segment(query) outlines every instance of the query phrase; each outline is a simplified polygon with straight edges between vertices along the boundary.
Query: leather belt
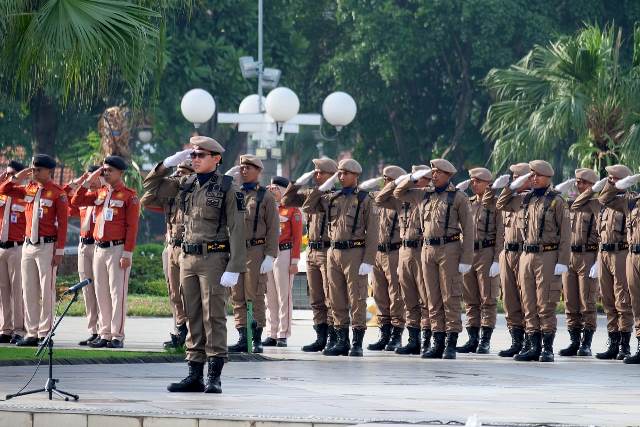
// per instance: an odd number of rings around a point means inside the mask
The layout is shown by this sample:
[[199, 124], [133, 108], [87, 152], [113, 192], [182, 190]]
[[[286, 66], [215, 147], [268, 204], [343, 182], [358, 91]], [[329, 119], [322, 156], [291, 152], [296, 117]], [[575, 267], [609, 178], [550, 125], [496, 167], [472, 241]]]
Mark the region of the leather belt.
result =
[[81, 243], [85, 245], [91, 245], [95, 243], [95, 239], [91, 237], [81, 237], [80, 240]]
[[629, 246], [629, 251], [633, 254], [640, 254], [640, 244], [633, 244]]
[[95, 245], [99, 247], [100, 248], [110, 248], [108, 247], [123, 245], [125, 242], [125, 240], [115, 240], [111, 241], [95, 241]]
[[402, 242], [402, 246], [406, 248], [418, 248], [422, 246], [422, 241], [421, 239], [417, 239], [415, 240], [403, 240]]
[[262, 245], [266, 244], [266, 239], [264, 238], [254, 238], [256, 239], [251, 239], [246, 241], [246, 244], [247, 248], [255, 246]]
[[526, 253], [536, 253], [552, 251], [558, 250], [559, 246], [558, 244], [523, 244], [523, 251]]
[[183, 240], [181, 239], [170, 239], [169, 244], [173, 246], [174, 247], [180, 247], [182, 246]]
[[571, 252], [575, 253], [592, 252], [597, 252], [598, 250], [598, 245], [596, 244], [586, 244], [582, 245], [572, 245], [571, 248]]
[[292, 249], [293, 245], [293, 243], [291, 242], [286, 242], [284, 243], [280, 243], [279, 246], [279, 250], [283, 251], [286, 250]]
[[9, 249], [18, 246], [22, 246], [24, 242], [22, 241], [7, 241], [5, 242], [0, 242], [0, 248], [3, 249]]
[[425, 238], [424, 241], [424, 245], [427, 246], [438, 246], [457, 241], [461, 241], [461, 237], [460, 233], [455, 235], [442, 237], [440, 238]]
[[485, 240], [480, 240], [474, 241], [474, 250], [477, 250], [490, 247], [494, 247], [496, 243], [496, 239], [483, 239]]
[[346, 250], [348, 249], [364, 247], [365, 245], [365, 241], [363, 240], [349, 240], [345, 241], [331, 241], [331, 248], [341, 250]]
[[604, 252], [615, 252], [621, 250], [625, 250], [629, 247], [628, 243], [624, 242], [620, 242], [618, 243], [601, 243], [600, 246], [600, 250]]
[[42, 243], [52, 243], [57, 242], [57, 237], [50, 236], [45, 236], [40, 238], [38, 243], [31, 242], [30, 238], [25, 238], [24, 242], [28, 244], [35, 245]]
[[317, 241], [309, 241], [308, 246], [311, 249], [316, 250], [320, 250], [331, 247], [331, 242], [329, 241], [325, 241], [319, 240]]
[[504, 250], [508, 252], [520, 252], [522, 249], [522, 244], [518, 242], [506, 242], [504, 246]]
[[219, 242], [213, 241], [212, 242], [208, 242], [197, 244], [182, 243], [181, 247], [184, 254], [191, 255], [202, 255], [208, 253], [230, 252], [230, 246], [228, 241], [223, 241]]
[[387, 252], [392, 252], [398, 250], [402, 245], [401, 241], [396, 243], [389, 243], [379, 244], [377, 250], [380, 252], [389, 253]]

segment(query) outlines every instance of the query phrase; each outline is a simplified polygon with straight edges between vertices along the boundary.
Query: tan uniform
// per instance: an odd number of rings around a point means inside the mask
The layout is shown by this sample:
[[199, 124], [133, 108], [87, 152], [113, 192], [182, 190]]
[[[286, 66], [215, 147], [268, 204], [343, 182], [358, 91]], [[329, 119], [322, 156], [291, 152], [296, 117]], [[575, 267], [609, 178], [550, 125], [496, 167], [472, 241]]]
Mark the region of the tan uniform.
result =
[[[307, 256], [307, 280], [309, 288], [309, 297], [313, 315], [314, 325], [325, 324], [333, 325], [333, 319], [330, 306], [329, 291], [329, 282], [327, 272], [327, 252], [330, 245], [326, 215], [320, 213], [307, 215], [307, 221], [309, 245]], [[283, 195], [282, 204], [288, 207], [302, 207], [312, 188], [301, 190], [299, 185], [291, 183]]]
[[[627, 237], [629, 245], [629, 252], [626, 257], [626, 276], [631, 303], [633, 310], [636, 337], [640, 337], [640, 205], [638, 202], [639, 198], [628, 193], [620, 195], [615, 187], [608, 183], [600, 194], [599, 201], [606, 207], [624, 215], [627, 221]], [[608, 331], [616, 331], [611, 324], [612, 330], [608, 327]], [[616, 292], [616, 301], [619, 294]], [[601, 276], [603, 270], [601, 266]]]
[[362, 276], [358, 274], [361, 263], [374, 265], [377, 248], [377, 240], [378, 220], [374, 211], [373, 201], [370, 195], [360, 196], [356, 192], [348, 193], [340, 191], [325, 194], [314, 188], [303, 205], [303, 212], [310, 214], [327, 214], [331, 247], [328, 252], [329, 294], [336, 328], [346, 328], [351, 324], [354, 329], [366, 329], [367, 276]]
[[439, 192], [433, 189], [417, 189], [411, 180], [407, 179], [396, 188], [394, 195], [399, 200], [420, 205], [420, 220], [424, 238], [424, 244], [421, 257], [423, 275], [427, 288], [432, 332], [449, 332], [458, 333], [462, 331], [461, 313], [462, 279], [459, 270], [459, 263], [471, 265], [473, 256], [473, 220], [470, 211], [468, 198], [450, 183], [445, 190]]
[[499, 197], [498, 206], [505, 211], [518, 212], [523, 209], [523, 234], [525, 239], [519, 263], [518, 279], [521, 289], [527, 334], [536, 332], [553, 333], [557, 330], [556, 306], [559, 301], [562, 288], [561, 277], [554, 274], [556, 264], [569, 265], [571, 236], [568, 210], [565, 202], [558, 193], [548, 188], [541, 197], [533, 191], [521, 195], [506, 187]]
[[26, 221], [25, 216], [26, 205], [23, 200], [0, 195], [0, 327], [0, 334], [11, 336], [16, 335], [22, 338], [25, 334], [23, 296], [21, 276], [21, 262], [22, 250], [21, 246], [24, 242]]
[[499, 257], [504, 244], [504, 226], [501, 215], [496, 207], [496, 198], [493, 191], [488, 191], [481, 197], [475, 195], [470, 198], [470, 209], [474, 224], [474, 252], [472, 269], [463, 276], [463, 299], [465, 304], [468, 327], [484, 327], [495, 328], [497, 313], [497, 300], [499, 296], [499, 283], [497, 279], [489, 277], [489, 272], [493, 262], [499, 262]]
[[[522, 234], [523, 211], [501, 211], [502, 218], [504, 225], [504, 250], [499, 254], [500, 276], [500, 280], [502, 287], [502, 292], [503, 304], [507, 326], [511, 330], [515, 328], [525, 329], [524, 318], [521, 296], [521, 289], [518, 280], [518, 269], [521, 251], [524, 238]], [[496, 207], [501, 210], [499, 200]]]
[[596, 304], [599, 292], [597, 280], [589, 277], [590, 270], [597, 260], [598, 248], [598, 217], [600, 210], [600, 204], [597, 199], [593, 198], [593, 193], [589, 190], [581, 194], [570, 205], [570, 218], [572, 234], [571, 241], [571, 255], [567, 274], [563, 275], [563, 287], [568, 329], [581, 329], [596, 330], [597, 324]]
[[233, 183], [228, 182], [228, 191], [223, 191], [223, 178], [219, 172], [214, 173], [202, 186], [195, 175], [182, 178], [180, 182], [166, 176], [170, 171], [159, 172], [159, 165], [148, 175], [147, 180], [155, 180], [159, 176], [163, 177], [155, 191], [155, 198], [177, 198], [183, 212], [185, 230], [182, 248], [184, 252], [179, 256], [180, 272], [180, 280], [188, 329], [187, 344], [187, 360], [200, 363], [205, 362], [207, 357], [227, 357], [226, 318], [225, 302], [227, 290], [219, 284], [224, 271], [240, 273], [246, 270], [246, 247], [244, 235], [244, 196]]
[[399, 252], [398, 272], [400, 287], [406, 313], [406, 323], [408, 327], [427, 329], [431, 328], [426, 287], [423, 280], [422, 268], [420, 260], [422, 243], [422, 235], [419, 206], [408, 202], [403, 202], [392, 196], [396, 187], [395, 183], [389, 183], [375, 196], [376, 203], [382, 207], [389, 209], [396, 209], [399, 213], [398, 219], [399, 223], [401, 246]]
[[[242, 189], [246, 205], [244, 233], [247, 250], [247, 259], [246, 272], [240, 275], [238, 284], [232, 288], [233, 309], [236, 328], [247, 327], [247, 301], [253, 301], [253, 316], [258, 328], [263, 328], [266, 324], [266, 314], [265, 299], [267, 283], [267, 274], [260, 274], [261, 265], [267, 255], [276, 258], [278, 254], [279, 216], [276, 202], [272, 194], [259, 186], [254, 189], [247, 190], [245, 184]], [[262, 200], [258, 205], [258, 190], [265, 193]]]

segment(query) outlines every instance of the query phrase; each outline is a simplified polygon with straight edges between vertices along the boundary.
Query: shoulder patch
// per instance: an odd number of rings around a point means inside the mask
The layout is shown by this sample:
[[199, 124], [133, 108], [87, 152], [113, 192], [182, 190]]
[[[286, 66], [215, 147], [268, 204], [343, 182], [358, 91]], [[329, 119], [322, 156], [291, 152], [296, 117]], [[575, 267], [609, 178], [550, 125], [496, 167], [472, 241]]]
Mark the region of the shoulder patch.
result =
[[297, 222], [301, 222], [302, 220], [301, 215], [299, 213], [295, 213], [294, 216], [294, 220]]
[[65, 193], [63, 193], [59, 195], [59, 199], [63, 202], [67, 202], [67, 197]]
[[139, 200], [137, 196], [133, 196], [133, 198], [132, 196], [130, 200], [131, 202], [131, 203], [135, 205], [139, 203]]
[[247, 211], [246, 210], [246, 203], [244, 194], [240, 191], [236, 191], [235, 194], [236, 203], [238, 211], [243, 212]]

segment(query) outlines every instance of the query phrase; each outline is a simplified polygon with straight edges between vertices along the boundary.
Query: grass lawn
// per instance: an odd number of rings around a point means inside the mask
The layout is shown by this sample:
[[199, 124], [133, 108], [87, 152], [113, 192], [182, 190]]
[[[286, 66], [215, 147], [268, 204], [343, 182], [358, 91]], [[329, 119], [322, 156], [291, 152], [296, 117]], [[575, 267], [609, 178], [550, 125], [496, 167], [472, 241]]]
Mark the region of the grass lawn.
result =
[[[59, 359], [73, 360], [74, 359], [123, 359], [154, 356], [166, 356], [169, 354], [164, 352], [152, 352], [132, 351], [114, 350], [92, 349], [85, 350], [79, 349], [55, 349], [54, 354], [54, 360]], [[31, 360], [38, 360], [35, 356], [36, 348], [17, 348], [13, 347], [0, 347], [0, 361]], [[45, 356], [42, 363], [46, 363], [47, 357], [45, 348]], [[177, 352], [172, 355], [177, 355]]]
[[[134, 294], [129, 294], [127, 301], [127, 316], [157, 317], [172, 317], [168, 296], [158, 296]], [[71, 316], [85, 316], [85, 308], [83, 300], [81, 296], [76, 303], [74, 303], [68, 313]], [[58, 314], [62, 314], [61, 313], [70, 299], [67, 295], [59, 305], [58, 310]]]

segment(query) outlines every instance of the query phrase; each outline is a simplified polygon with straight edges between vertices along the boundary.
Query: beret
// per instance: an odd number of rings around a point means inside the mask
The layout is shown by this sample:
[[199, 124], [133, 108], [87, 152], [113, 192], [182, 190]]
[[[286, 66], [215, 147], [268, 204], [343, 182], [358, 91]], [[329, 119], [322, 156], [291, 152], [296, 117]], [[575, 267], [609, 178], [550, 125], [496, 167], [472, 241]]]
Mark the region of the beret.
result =
[[424, 176], [426, 177], [423, 178], [432, 179], [432, 174], [431, 169], [429, 166], [425, 165], [412, 165], [412, 169], [411, 172], [414, 173], [420, 170], [429, 170], [428, 174]]
[[344, 159], [339, 162], [338, 169], [344, 171], [349, 172], [360, 175], [362, 172], [362, 168], [361, 166], [356, 160], [352, 159]]
[[493, 180], [492, 172], [485, 168], [479, 167], [478, 168], [474, 168], [469, 170], [469, 176], [472, 178], [478, 179], [480, 180], [489, 182]]
[[593, 184], [594, 183], [598, 180], [598, 176], [594, 170], [587, 168], [580, 168], [575, 170], [575, 177]]
[[383, 170], [383, 174], [384, 176], [395, 180], [401, 176], [406, 174], [406, 171], [402, 168], [397, 166], [391, 165], [390, 166], [386, 166]]
[[34, 167], [40, 167], [50, 169], [55, 169], [56, 165], [56, 161], [50, 156], [45, 154], [37, 154], [33, 156], [33, 158], [32, 163]]
[[312, 161], [315, 166], [315, 171], [320, 172], [324, 172], [334, 174], [338, 171], [338, 167], [337, 163], [333, 160], [329, 158], [321, 158], [319, 159], [313, 159]]
[[529, 166], [531, 171], [543, 176], [549, 177], [553, 177], [555, 173], [553, 168], [549, 162], [542, 160], [534, 160], [529, 162]]
[[112, 155], [113, 156], [107, 156], [104, 160], [104, 164], [110, 165], [111, 166], [119, 170], [124, 171], [128, 169], [128, 166], [125, 160], [121, 157]]
[[24, 169], [25, 167], [23, 164], [17, 161], [13, 160], [9, 161], [9, 162], [7, 166], [13, 169], [17, 172], [18, 172]]
[[628, 176], [632, 175], [632, 172], [627, 166], [619, 164], [614, 165], [605, 167], [606, 171], [613, 177], [618, 179], [622, 179]]
[[101, 168], [97, 165], [89, 165], [87, 168], [87, 172], [90, 173], [92, 173]]
[[261, 159], [254, 155], [246, 154], [240, 156], [240, 165], [251, 165], [256, 167], [262, 170], [264, 167], [262, 162]]
[[458, 171], [457, 170], [448, 160], [444, 159], [435, 159], [430, 161], [431, 169], [436, 169], [450, 174], [454, 174]]
[[521, 176], [525, 175], [531, 171], [531, 170], [528, 163], [518, 163], [510, 166], [509, 169], [514, 175]]
[[277, 185], [277, 186], [285, 188], [289, 185], [289, 181], [287, 178], [280, 176], [273, 176], [271, 180], [271, 184]]

